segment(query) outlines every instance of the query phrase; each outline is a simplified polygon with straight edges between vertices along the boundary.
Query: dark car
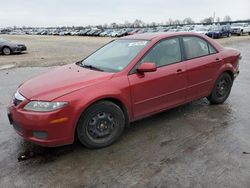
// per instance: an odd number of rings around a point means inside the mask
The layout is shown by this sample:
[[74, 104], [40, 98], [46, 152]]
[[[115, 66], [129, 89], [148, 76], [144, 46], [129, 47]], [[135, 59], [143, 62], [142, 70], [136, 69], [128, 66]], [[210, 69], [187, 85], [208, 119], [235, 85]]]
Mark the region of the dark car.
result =
[[27, 47], [23, 44], [13, 42], [8, 40], [2, 39], [0, 37], [0, 53], [4, 54], [5, 55], [9, 55], [15, 53], [20, 53], [27, 50]]
[[56, 68], [47, 73], [36, 77], [20, 85], [11, 100], [8, 110], [8, 117], [16, 132], [28, 140], [37, 144], [45, 146], [57, 146], [73, 143], [77, 137], [83, 145], [92, 148], [98, 148], [108, 146], [119, 138], [128, 123], [183, 104], [205, 97], [213, 104], [221, 104], [228, 98], [234, 81], [239, 72], [239, 62], [241, 58], [240, 51], [225, 48], [206, 36], [188, 32], [177, 32], [175, 33], [151, 33], [129, 36], [114, 40], [83, 60], [76, 63]]
[[227, 36], [225, 37], [230, 37], [231, 35], [231, 30], [230, 26], [223, 25], [225, 26], [217, 26], [207, 33], [207, 37], [208, 36], [212, 38], [218, 38], [223, 37]]

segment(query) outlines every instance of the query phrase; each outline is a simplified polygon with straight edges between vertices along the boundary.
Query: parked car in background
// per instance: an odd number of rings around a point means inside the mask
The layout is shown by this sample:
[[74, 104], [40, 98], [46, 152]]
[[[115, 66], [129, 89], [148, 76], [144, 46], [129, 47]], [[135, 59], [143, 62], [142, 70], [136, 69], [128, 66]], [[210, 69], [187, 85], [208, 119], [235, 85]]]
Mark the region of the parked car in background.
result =
[[207, 35], [208, 33], [211, 29], [211, 27], [209, 26], [199, 26], [197, 27], [196, 27], [191, 31], [199, 34]]
[[57, 146], [73, 143], [76, 137], [85, 146], [91, 148], [100, 148], [110, 145], [120, 137], [126, 125], [134, 121], [171, 108], [205, 97], [213, 104], [221, 104], [228, 98], [234, 80], [239, 72], [240, 51], [230, 49], [226, 49], [212, 39], [206, 36], [188, 32], [177, 32], [175, 33], [150, 33], [128, 36], [121, 39], [114, 40], [98, 50], [88, 57], [76, 63], [56, 68], [49, 72], [36, 77], [20, 85], [11, 100], [8, 110], [8, 117], [16, 132], [27, 140], [43, 146]]
[[227, 36], [225, 37], [230, 37], [231, 35], [231, 30], [230, 26], [226, 25], [223, 25], [219, 26], [215, 26], [211, 29], [213, 30], [208, 31], [206, 35], [212, 38], [218, 38], [223, 37]]
[[132, 31], [128, 32], [128, 35], [132, 35], [136, 34], [139, 30], [140, 29], [133, 29]]
[[18, 43], [3, 39], [0, 38], [0, 53], [5, 54], [3, 55], [8, 55], [16, 53], [20, 53], [27, 50], [27, 47], [23, 44]]
[[[229, 25], [216, 26], [208, 25], [193, 24], [185, 25], [174, 25], [168, 26], [160, 25], [162, 26], [157, 25], [153, 26], [149, 25], [144, 27], [137, 28], [132, 26], [128, 27], [124, 27], [123, 25], [117, 26], [114, 28], [109, 28], [98, 26], [91, 27], [89, 26], [85, 28], [80, 26], [78, 27], [63, 27], [41, 28], [22, 28], [18, 27], [10, 28], [4, 28], [0, 29], [0, 34], [21, 35], [56, 35], [65, 36], [69, 35], [76, 36], [95, 36], [120, 37], [128, 35], [139, 34], [143, 33], [164, 32], [190, 32], [190, 31], [202, 34], [206, 34], [212, 37], [216, 38], [226, 36], [230, 36], [232, 32], [232, 34], [242, 35], [248, 33], [250, 34], [250, 27], [248, 23], [233, 23], [231, 29]], [[215, 27], [215, 30], [212, 28]]]
[[250, 36], [250, 25], [247, 23], [233, 23], [231, 26], [231, 33], [234, 34], [240, 35], [240, 36], [244, 34], [249, 34]]

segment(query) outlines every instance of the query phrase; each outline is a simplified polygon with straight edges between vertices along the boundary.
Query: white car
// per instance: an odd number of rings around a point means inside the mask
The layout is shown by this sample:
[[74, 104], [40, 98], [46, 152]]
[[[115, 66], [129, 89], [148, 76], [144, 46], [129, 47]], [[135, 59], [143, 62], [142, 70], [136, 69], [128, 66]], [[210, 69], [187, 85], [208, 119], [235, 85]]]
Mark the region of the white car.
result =
[[193, 32], [205, 35], [210, 31], [212, 26], [198, 26], [200, 27], [196, 27], [191, 31]]
[[235, 23], [231, 25], [231, 33], [234, 34], [240, 35], [240, 36], [247, 33], [250, 35], [250, 25], [247, 23]]

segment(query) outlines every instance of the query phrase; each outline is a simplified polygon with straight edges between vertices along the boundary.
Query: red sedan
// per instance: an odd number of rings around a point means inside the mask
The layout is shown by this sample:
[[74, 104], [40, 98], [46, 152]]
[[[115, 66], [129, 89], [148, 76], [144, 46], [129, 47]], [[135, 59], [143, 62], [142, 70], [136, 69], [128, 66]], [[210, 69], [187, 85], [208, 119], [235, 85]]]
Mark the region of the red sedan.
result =
[[84, 146], [91, 148], [98, 148], [108, 146], [118, 139], [128, 123], [177, 106], [205, 97], [213, 104], [223, 103], [229, 96], [233, 82], [239, 71], [239, 61], [241, 57], [238, 51], [224, 48], [213, 40], [205, 36], [192, 33], [178, 33], [159, 33], [134, 35], [112, 41], [83, 60], [74, 64], [66, 65], [36, 77], [22, 84], [15, 93], [8, 109], [9, 120], [18, 134], [30, 141], [43, 146], [56, 146], [74, 143], [76, 136]]

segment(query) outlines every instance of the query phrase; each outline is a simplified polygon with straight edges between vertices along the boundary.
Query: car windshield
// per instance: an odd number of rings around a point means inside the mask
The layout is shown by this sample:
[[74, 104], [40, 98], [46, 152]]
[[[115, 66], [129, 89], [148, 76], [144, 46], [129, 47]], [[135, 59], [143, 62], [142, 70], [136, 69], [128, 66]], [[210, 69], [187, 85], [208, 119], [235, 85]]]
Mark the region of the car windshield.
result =
[[213, 31], [219, 31], [223, 28], [221, 26], [217, 26], [213, 28]]
[[109, 43], [95, 52], [91, 55], [82, 61], [79, 65], [88, 68], [90, 68], [107, 72], [118, 72], [123, 70], [145, 47], [149, 42], [150, 41], [144, 40], [126, 40], [122, 39], [120, 40], [115, 40]]

